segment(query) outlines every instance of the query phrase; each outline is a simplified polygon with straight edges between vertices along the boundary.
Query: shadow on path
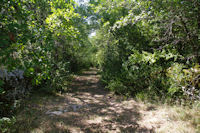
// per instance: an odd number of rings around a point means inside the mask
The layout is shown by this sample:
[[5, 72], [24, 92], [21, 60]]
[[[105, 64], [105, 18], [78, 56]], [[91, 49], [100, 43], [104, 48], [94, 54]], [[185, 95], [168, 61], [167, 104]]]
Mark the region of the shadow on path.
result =
[[141, 118], [139, 111], [139, 107], [134, 100], [128, 100], [124, 101], [121, 97], [111, 95], [111, 93], [107, 91], [100, 85], [99, 80], [99, 75], [97, 75], [97, 71], [95, 69], [91, 69], [76, 77], [75, 78], [71, 86], [71, 91], [65, 94], [54, 96], [46, 96], [41, 94], [33, 97], [27, 104], [26, 108], [21, 112], [19, 114], [17, 118], [17, 123], [16, 132], [24, 133], [28, 132], [43, 133], [41, 132], [50, 133], [101, 133], [122, 133], [132, 133], [136, 132], [149, 133], [154, 132], [153, 129], [148, 129], [139, 125], [138, 122]]

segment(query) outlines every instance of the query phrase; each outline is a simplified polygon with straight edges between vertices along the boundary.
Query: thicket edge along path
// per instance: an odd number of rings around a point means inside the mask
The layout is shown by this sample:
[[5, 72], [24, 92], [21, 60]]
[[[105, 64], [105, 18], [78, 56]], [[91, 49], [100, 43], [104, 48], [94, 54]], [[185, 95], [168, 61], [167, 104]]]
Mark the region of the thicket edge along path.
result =
[[[132, 133], [137, 132], [142, 133], [161, 132], [159, 131], [170, 132], [179, 132], [174, 128], [174, 124], [179, 125], [185, 124], [186, 127], [188, 123], [183, 123], [175, 121], [171, 121], [168, 117], [168, 113], [166, 109], [153, 106], [148, 106], [130, 99], [124, 101], [122, 97], [113, 95], [102, 87], [99, 82], [99, 75], [97, 75], [97, 70], [92, 69], [89, 71], [87, 71], [80, 75], [75, 78], [71, 86], [71, 92], [54, 96], [38, 95], [34, 96], [27, 102], [25, 108], [17, 116], [17, 123], [15, 132], [26, 133], [30, 132], [31, 133], [96, 133]], [[192, 131], [192, 129], [188, 129], [188, 131]]]

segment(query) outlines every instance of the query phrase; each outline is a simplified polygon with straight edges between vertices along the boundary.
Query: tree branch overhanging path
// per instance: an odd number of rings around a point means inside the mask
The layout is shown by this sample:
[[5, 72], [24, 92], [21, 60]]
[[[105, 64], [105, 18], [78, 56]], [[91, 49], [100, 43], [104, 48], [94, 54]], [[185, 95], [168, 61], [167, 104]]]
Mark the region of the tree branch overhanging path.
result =
[[[18, 132], [36, 132], [61, 133], [65, 132], [73, 133], [82, 132], [80, 133], [97, 132], [108, 133], [125, 132], [129, 133], [136, 132], [140, 132], [149, 133], [153, 132], [158, 131], [167, 125], [169, 125], [168, 112], [165, 111], [168, 109], [162, 109], [158, 107], [150, 105], [146, 105], [142, 103], [136, 101], [132, 99], [125, 100], [122, 96], [115, 95], [110, 92], [105, 90], [99, 81], [99, 76], [96, 69], [90, 69], [89, 71], [85, 71], [80, 75], [76, 76], [74, 80], [71, 85], [71, 92], [56, 95], [52, 96], [48, 96], [45, 94], [37, 95], [33, 96], [26, 104], [24, 109], [17, 116], [17, 124], [16, 124]], [[179, 124], [175, 121], [171, 121], [170, 124]]]

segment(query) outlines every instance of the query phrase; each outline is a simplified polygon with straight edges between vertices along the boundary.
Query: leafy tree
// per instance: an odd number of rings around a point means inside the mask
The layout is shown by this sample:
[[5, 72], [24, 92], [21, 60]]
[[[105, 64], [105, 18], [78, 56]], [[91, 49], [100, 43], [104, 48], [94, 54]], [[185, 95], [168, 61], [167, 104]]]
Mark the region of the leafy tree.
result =
[[62, 91], [68, 87], [68, 80], [71, 74], [85, 68], [89, 68], [92, 63], [91, 57], [92, 51], [88, 37], [90, 27], [86, 20], [87, 13], [81, 12], [82, 7], [80, 7], [72, 0], [55, 0], [51, 1], [47, 0], [4, 0], [0, 2], [1, 12], [0, 19], [1, 17], [0, 27], [1, 25], [0, 33], [2, 38], [0, 40], [1, 43], [0, 48], [0, 73], [1, 71], [0, 80], [0, 109], [0, 117], [7, 116], [14, 113], [17, 106], [14, 106], [19, 100], [28, 95], [33, 87], [36, 91], [38, 89], [47, 88], [46, 91]]
[[[198, 99], [199, 95], [199, 88], [198, 84], [191, 86], [192, 79], [187, 83], [183, 80], [187, 77], [184, 72], [195, 67], [198, 74], [199, 51], [198, 26], [198, 2], [195, 0], [190, 2], [188, 1], [170, 0], [163, 1], [158, 0], [152, 1], [147, 0], [133, 1], [107, 1], [101, 0], [96, 7], [96, 12], [101, 15], [99, 19], [100, 25], [100, 29], [93, 41], [97, 45], [98, 49], [97, 60], [98, 58], [102, 71], [102, 80], [107, 84], [108, 88], [118, 93], [127, 94], [129, 95], [149, 97], [149, 99], [157, 98], [158, 97], [166, 99], [189, 98], [193, 100]], [[192, 80], [199, 81], [199, 76], [197, 76]], [[117, 87], [117, 85], [125, 87]]]

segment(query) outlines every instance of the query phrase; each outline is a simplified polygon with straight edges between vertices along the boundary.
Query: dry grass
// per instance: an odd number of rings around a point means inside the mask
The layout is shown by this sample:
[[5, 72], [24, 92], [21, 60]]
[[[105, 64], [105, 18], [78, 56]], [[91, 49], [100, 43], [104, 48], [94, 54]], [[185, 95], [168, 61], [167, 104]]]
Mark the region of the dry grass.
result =
[[191, 109], [192, 108], [177, 106], [169, 108], [168, 107], [169, 113], [169, 118], [171, 121], [179, 123], [178, 127], [176, 128], [182, 132], [200, 132], [200, 108], [195, 108], [195, 107]]
[[175, 105], [177, 106], [161, 105], [156, 105], [140, 103], [141, 107], [140, 113], [143, 114], [143, 118], [139, 123], [144, 126], [148, 126], [148, 128], [153, 128], [155, 132], [162, 133], [200, 133], [200, 108], [197, 106], [192, 108], [181, 106]]

